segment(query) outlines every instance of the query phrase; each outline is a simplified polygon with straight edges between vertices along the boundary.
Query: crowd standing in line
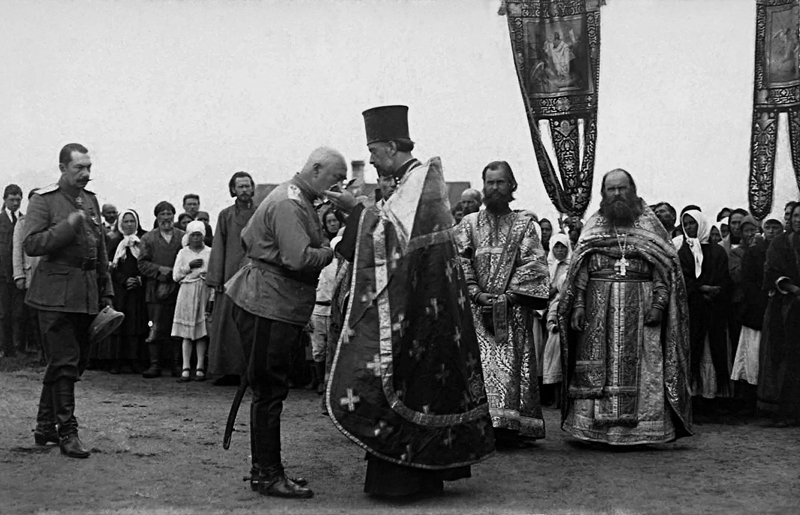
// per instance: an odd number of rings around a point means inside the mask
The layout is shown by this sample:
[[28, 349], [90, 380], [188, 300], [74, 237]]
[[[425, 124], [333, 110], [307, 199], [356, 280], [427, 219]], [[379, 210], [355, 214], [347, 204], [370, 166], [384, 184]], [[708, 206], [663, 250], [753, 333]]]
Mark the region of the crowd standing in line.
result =
[[[558, 227], [529, 211], [512, 209], [517, 180], [507, 161], [491, 161], [481, 172], [482, 189], [465, 189], [455, 207], [436, 197], [443, 180], [439, 158], [423, 163], [413, 157], [404, 107], [388, 106], [364, 112], [370, 155], [380, 179], [373, 199], [344, 188], [347, 168], [343, 155], [329, 147], [314, 150], [300, 173], [278, 187], [258, 206], [253, 203], [255, 183], [250, 173], [235, 172], [227, 185], [234, 202], [219, 214], [214, 232], [197, 194], [185, 194], [180, 217], [168, 200], [156, 203], [154, 228], [145, 232], [137, 211], [99, 203], [87, 187], [91, 172], [90, 152], [80, 144], [68, 144], [60, 151], [58, 183], [28, 192], [28, 213], [19, 211], [24, 191], [14, 183], [5, 187], [0, 227], [0, 353], [37, 352], [46, 365], [34, 434], [36, 444], [57, 443], [66, 456], [85, 459], [90, 454], [78, 436], [74, 386], [88, 366], [158, 378], [166, 367], [181, 383], [216, 376], [215, 386], [248, 384], [253, 390], [250, 486], [265, 495], [301, 498], [313, 496], [306, 479], [286, 475], [281, 455], [280, 412], [289, 390], [294, 357], [308, 332], [308, 387], [316, 390], [335, 425], [368, 451], [365, 492], [388, 496], [441, 491], [443, 482], [470, 477], [469, 466], [497, 449], [524, 447], [545, 435], [543, 405], [561, 409], [562, 428], [574, 438], [613, 445], [661, 443], [692, 435], [692, 422], [719, 416], [762, 416], [764, 424], [783, 427], [800, 425], [800, 345], [800, 203], [788, 202], [782, 216], [757, 220], [742, 208], [724, 209], [713, 219], [694, 204], [677, 211], [668, 201], [648, 206], [638, 195], [633, 175], [619, 168], [603, 176], [600, 209], [585, 221], [573, 216], [558, 218]], [[101, 308], [113, 305], [126, 319], [109, 338], [89, 344], [88, 327]], [[413, 432], [403, 420], [415, 420]]]

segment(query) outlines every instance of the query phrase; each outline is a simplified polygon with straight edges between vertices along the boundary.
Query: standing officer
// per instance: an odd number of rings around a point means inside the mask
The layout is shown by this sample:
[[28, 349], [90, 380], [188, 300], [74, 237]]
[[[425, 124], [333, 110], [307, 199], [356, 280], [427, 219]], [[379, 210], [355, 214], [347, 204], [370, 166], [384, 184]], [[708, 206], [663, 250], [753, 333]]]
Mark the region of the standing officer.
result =
[[59, 157], [61, 176], [58, 183], [41, 189], [31, 198], [25, 224], [24, 249], [29, 256], [42, 256], [27, 293], [26, 304], [38, 310], [40, 326], [48, 362], [44, 377], [34, 436], [36, 444], [59, 443], [62, 454], [75, 458], [87, 458], [90, 454], [78, 438], [78, 424], [74, 414], [74, 386], [87, 366], [89, 346], [88, 329], [99, 308], [110, 305], [113, 292], [108, 276], [108, 260], [99, 205], [95, 194], [84, 189], [89, 181], [92, 163], [86, 147], [72, 142], [61, 149]]
[[245, 356], [251, 356], [247, 376], [253, 392], [251, 408], [252, 487], [264, 495], [294, 498], [311, 498], [313, 493], [300, 478], [293, 479], [285, 475], [281, 457], [280, 418], [283, 402], [288, 394], [288, 374], [291, 367], [291, 353], [311, 315], [315, 305], [317, 280], [322, 269], [333, 260], [333, 252], [329, 246], [313, 203], [326, 190], [346, 179], [347, 165], [341, 153], [327, 148], [319, 148], [312, 153], [303, 169], [290, 180], [276, 187], [258, 207], [240, 236], [249, 262], [225, 284], [225, 291], [235, 305], [232, 316], [237, 325]]

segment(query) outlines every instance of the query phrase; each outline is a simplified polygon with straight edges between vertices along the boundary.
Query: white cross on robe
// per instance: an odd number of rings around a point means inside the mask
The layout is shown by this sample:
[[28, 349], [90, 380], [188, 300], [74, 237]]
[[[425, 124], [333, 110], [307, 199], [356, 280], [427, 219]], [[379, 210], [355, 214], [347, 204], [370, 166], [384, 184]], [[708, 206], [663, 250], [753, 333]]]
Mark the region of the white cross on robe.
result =
[[355, 410], [355, 404], [361, 401], [359, 395], [354, 395], [353, 389], [349, 388], [346, 390], [347, 396], [340, 399], [340, 403], [343, 407], [346, 405], [351, 412]]

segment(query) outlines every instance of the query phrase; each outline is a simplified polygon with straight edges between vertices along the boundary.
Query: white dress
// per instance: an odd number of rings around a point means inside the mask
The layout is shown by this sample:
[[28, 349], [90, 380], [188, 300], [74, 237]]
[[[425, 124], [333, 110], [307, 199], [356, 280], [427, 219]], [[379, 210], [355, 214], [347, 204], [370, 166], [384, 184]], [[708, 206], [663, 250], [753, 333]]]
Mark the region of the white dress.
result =
[[[178, 254], [173, 269], [173, 277], [175, 281], [180, 283], [171, 333], [172, 337], [186, 338], [194, 340], [207, 336], [206, 318], [205, 311], [207, 302], [212, 290], [204, 283], [211, 251], [210, 247], [204, 246], [202, 250], [196, 252], [187, 246], [181, 249]], [[189, 263], [198, 258], [203, 260], [203, 266], [193, 269], [189, 269]]]
[[746, 326], [742, 326], [738, 345], [731, 376], [731, 380], [743, 380], [752, 385], [756, 385], [759, 371], [759, 351], [761, 336], [761, 331], [750, 328]]

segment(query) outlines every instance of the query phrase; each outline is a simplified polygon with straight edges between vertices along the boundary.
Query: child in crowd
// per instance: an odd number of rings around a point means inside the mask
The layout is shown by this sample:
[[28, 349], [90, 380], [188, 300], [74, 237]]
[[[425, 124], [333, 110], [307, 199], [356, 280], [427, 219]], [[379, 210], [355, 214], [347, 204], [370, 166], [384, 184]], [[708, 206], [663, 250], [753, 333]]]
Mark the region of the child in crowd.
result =
[[183, 247], [178, 253], [173, 270], [173, 279], [180, 284], [173, 321], [172, 336], [182, 338], [182, 372], [178, 382], [187, 382], [191, 380], [191, 358], [193, 346], [196, 346], [197, 362], [195, 376], [196, 381], [205, 381], [205, 361], [208, 338], [206, 323], [206, 307], [214, 291], [206, 285], [205, 281], [211, 249], [203, 244], [206, 233], [204, 222], [192, 221], [187, 226], [183, 241]]
[[544, 390], [549, 398], [553, 401], [554, 407], [560, 407], [560, 383], [562, 379], [562, 374], [560, 350], [560, 337], [557, 316], [559, 301], [565, 286], [568, 268], [572, 253], [572, 248], [570, 237], [562, 232], [551, 237], [550, 244], [550, 251], [548, 257], [548, 263], [551, 281], [550, 301], [548, 309], [546, 326], [549, 332], [544, 352], [543, 377]]

